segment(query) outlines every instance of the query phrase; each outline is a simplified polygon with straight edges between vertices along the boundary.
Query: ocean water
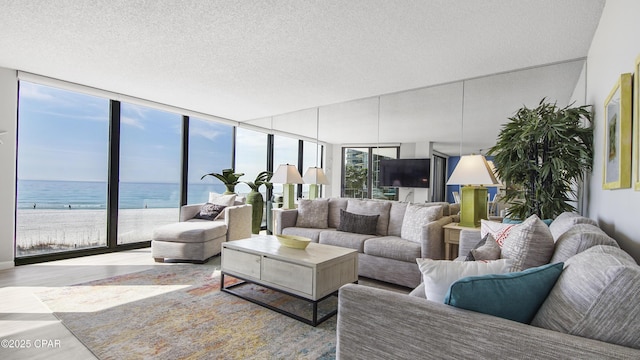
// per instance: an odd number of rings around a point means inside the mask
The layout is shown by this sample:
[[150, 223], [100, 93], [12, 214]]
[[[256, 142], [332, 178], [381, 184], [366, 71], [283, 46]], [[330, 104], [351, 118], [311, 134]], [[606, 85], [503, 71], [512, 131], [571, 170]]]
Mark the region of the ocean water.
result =
[[[31, 180], [18, 180], [17, 205], [18, 209], [106, 209], [107, 189], [107, 182], [57, 181]], [[121, 182], [119, 192], [119, 209], [165, 208], [178, 208], [180, 204], [180, 186], [176, 183], [133, 183]], [[209, 192], [225, 192], [224, 184], [188, 184], [188, 203], [198, 203], [207, 201]]]

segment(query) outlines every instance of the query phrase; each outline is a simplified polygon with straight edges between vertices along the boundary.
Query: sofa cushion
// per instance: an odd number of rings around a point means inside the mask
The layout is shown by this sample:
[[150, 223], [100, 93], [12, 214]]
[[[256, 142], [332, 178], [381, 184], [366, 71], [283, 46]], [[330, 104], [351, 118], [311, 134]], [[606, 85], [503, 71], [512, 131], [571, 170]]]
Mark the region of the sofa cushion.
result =
[[351, 213], [363, 215], [379, 215], [376, 234], [378, 235], [385, 236], [388, 234], [388, 229], [391, 203], [388, 201], [367, 201], [355, 199], [348, 199], [346, 210]]
[[563, 263], [556, 263], [528, 269], [523, 271], [504, 274], [495, 274], [466, 277], [455, 282], [451, 286], [445, 298], [444, 303], [452, 306], [495, 316], [523, 323], [529, 324], [555, 284], [563, 269]]
[[421, 204], [419, 205], [429, 207], [434, 206], [438, 207], [438, 206], [442, 208], [442, 216], [447, 216], [451, 215], [449, 209], [449, 205], [451, 205], [447, 202], [426, 202], [428, 203]]
[[555, 250], [550, 262], [564, 262], [574, 255], [586, 250], [592, 246], [601, 245], [606, 245], [618, 247], [617, 242], [606, 234], [605, 232], [598, 227], [591, 224], [584, 223], [574, 225], [560, 236], [555, 243]]
[[372, 235], [376, 235], [376, 231], [379, 215], [363, 215], [351, 213], [345, 210], [341, 210], [341, 214], [340, 223], [337, 229], [339, 231], [362, 234]]
[[287, 235], [292, 235], [305, 237], [311, 239], [312, 242], [317, 243], [319, 242], [319, 237], [321, 232], [326, 231], [335, 231], [335, 229], [319, 229], [311, 228], [291, 227], [287, 227], [282, 230], [282, 234]]
[[513, 264], [513, 260], [509, 259], [502, 259], [493, 261], [483, 262], [479, 261], [475, 262], [423, 259], [416, 259], [423, 278], [426, 298], [431, 301], [443, 303], [446, 295], [452, 283], [464, 277], [478, 275], [502, 273], [508, 272]]
[[629, 254], [616, 247], [601, 245], [596, 245], [566, 260], [564, 271], [531, 323], [535, 326], [569, 334], [640, 349], [640, 305], [640, 268]]
[[547, 225], [535, 215], [532, 215], [521, 224], [515, 225], [503, 242], [501, 254], [501, 258], [507, 258], [515, 260], [511, 271], [519, 271], [549, 263], [554, 251], [554, 243], [553, 238]]
[[408, 262], [414, 262], [416, 258], [421, 257], [421, 245], [417, 243], [409, 241], [393, 236], [386, 237], [380, 237], [368, 239], [364, 244], [364, 254]]
[[217, 238], [226, 236], [227, 231], [227, 227], [223, 221], [213, 221], [196, 219], [192, 219], [184, 222], [172, 223], [155, 228], [153, 232], [153, 240], [158, 241], [186, 243], [203, 243]]
[[442, 206], [425, 206], [413, 204], [409, 204], [406, 208], [406, 212], [404, 216], [401, 233], [401, 237], [404, 239], [419, 243], [422, 238], [423, 227], [429, 223], [442, 217]]
[[325, 230], [320, 233], [319, 239], [319, 243], [329, 245], [339, 246], [354, 249], [361, 253], [365, 252], [364, 251], [364, 244], [366, 240], [376, 236], [371, 235], [359, 234], [346, 232], [336, 231], [331, 231]]
[[328, 206], [328, 228], [337, 228], [340, 222], [340, 209], [346, 210], [347, 206], [348, 200], [347, 198], [330, 198]]
[[301, 199], [298, 203], [298, 214], [296, 222], [296, 227], [325, 229], [328, 228], [329, 199], [316, 199], [312, 200], [306, 199]]
[[599, 225], [595, 221], [591, 219], [572, 212], [564, 212], [553, 220], [549, 227], [554, 240], [556, 242], [561, 235], [568, 230], [575, 224], [590, 224], [595, 226]]
[[396, 236], [400, 237], [401, 235], [403, 221], [406, 211], [406, 209], [409, 203], [396, 201], [391, 201], [389, 225], [388, 228], [388, 236]]

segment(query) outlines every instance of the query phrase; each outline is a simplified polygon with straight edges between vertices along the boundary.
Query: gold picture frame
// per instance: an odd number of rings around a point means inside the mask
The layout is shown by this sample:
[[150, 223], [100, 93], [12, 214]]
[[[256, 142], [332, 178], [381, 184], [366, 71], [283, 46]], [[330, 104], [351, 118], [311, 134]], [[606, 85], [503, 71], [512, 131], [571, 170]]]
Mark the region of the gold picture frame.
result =
[[626, 73], [621, 75], [605, 101], [604, 112], [604, 131], [605, 137], [604, 142], [603, 189], [622, 189], [631, 187], [631, 165], [632, 143], [632, 97], [633, 77], [631, 73]]
[[634, 68], [633, 91], [633, 136], [632, 143], [633, 147], [632, 160], [633, 164], [632, 165], [633, 176], [634, 190], [639, 191], [640, 189], [640, 108], [640, 54], [635, 61]]

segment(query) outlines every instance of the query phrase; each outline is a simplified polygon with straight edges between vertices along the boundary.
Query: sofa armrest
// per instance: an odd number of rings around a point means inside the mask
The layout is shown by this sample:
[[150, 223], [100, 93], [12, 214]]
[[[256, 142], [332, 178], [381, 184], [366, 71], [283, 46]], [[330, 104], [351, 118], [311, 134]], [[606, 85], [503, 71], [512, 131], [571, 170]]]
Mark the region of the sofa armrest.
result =
[[204, 204], [205, 203], [202, 203], [198, 204], [190, 204], [181, 206], [180, 213], [180, 217], [179, 221], [182, 222], [192, 219], [198, 214], [201, 208]]
[[481, 240], [480, 232], [471, 230], [462, 230], [460, 231], [458, 251], [458, 256], [462, 256], [466, 257], [469, 253]]
[[433, 221], [424, 226], [423, 226], [421, 238], [421, 258], [428, 258], [436, 260], [444, 258], [444, 229], [442, 227], [452, 222], [451, 216], [444, 216], [438, 220]]
[[227, 241], [229, 241], [250, 238], [252, 234], [252, 205], [247, 204], [245, 205], [238, 205], [227, 207], [224, 210], [225, 214], [224, 221], [227, 227]]
[[273, 213], [275, 225], [274, 226], [274, 234], [282, 234], [283, 229], [290, 227], [295, 227], [297, 219], [298, 211], [295, 209], [274, 209]]
[[420, 298], [389, 291], [360, 285], [348, 284], [339, 290], [336, 353], [338, 359], [446, 359], [517, 359], [532, 358], [539, 359], [618, 358], [639, 358], [640, 350], [556, 332], [492, 316], [460, 309]]

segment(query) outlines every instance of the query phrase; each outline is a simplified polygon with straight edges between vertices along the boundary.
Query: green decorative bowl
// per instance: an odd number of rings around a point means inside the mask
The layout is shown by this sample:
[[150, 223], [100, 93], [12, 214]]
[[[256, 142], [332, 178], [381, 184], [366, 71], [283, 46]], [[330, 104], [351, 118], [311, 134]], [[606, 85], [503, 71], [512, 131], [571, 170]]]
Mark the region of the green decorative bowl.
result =
[[286, 247], [298, 249], [305, 249], [311, 241], [311, 239], [304, 237], [300, 236], [288, 235], [276, 235], [277, 238], [281, 245]]

